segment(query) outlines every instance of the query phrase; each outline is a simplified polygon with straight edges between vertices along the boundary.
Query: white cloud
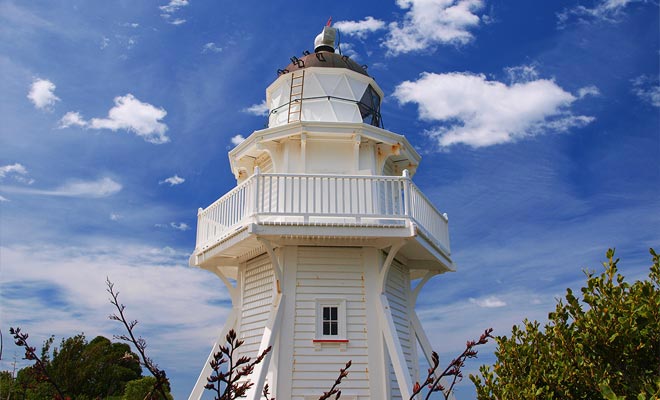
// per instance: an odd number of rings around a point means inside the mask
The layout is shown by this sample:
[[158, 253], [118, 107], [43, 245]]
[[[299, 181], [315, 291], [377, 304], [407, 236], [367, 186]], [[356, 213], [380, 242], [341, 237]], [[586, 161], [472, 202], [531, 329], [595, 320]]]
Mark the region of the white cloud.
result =
[[587, 96], [598, 96], [600, 95], [600, 91], [596, 86], [592, 85], [588, 86], [586, 86], [579, 89], [578, 92], [578, 97], [581, 99]]
[[158, 7], [163, 11], [163, 12], [171, 14], [177, 11], [181, 8], [189, 5], [189, 1], [187, 0], [170, 0], [170, 2], [166, 5]]
[[359, 59], [359, 55], [358, 54], [355, 50], [355, 48], [353, 44], [344, 42], [345, 43], [341, 43], [341, 50], [342, 54], [347, 56], [354, 60], [358, 60]]
[[630, 81], [633, 83], [633, 93], [646, 102], [656, 107], [660, 107], [660, 82], [657, 77], [653, 78], [645, 75], [642, 75]]
[[461, 143], [474, 147], [488, 146], [515, 141], [521, 138], [555, 130], [565, 131], [573, 127], [583, 126], [594, 120], [590, 116], [573, 116], [567, 109], [577, 98], [550, 80], [541, 79], [509, 85], [496, 81], [488, 81], [484, 75], [465, 73], [449, 73], [443, 74], [423, 73], [417, 81], [405, 81], [396, 87], [394, 95], [401, 104], [417, 103], [420, 118], [429, 121], [440, 122], [440, 125], [427, 132], [430, 136], [436, 138], [440, 146], [448, 146]]
[[3, 166], [0, 166], [0, 180], [4, 179], [7, 176], [11, 176], [15, 180], [22, 183], [30, 184], [34, 183], [34, 179], [29, 178], [27, 177], [28, 173], [27, 169], [23, 165], [19, 163], [15, 163], [7, 165]]
[[70, 111], [65, 114], [60, 120], [58, 126], [61, 129], [67, 128], [72, 126], [87, 127], [87, 121], [85, 121], [79, 112], [74, 112]]
[[94, 129], [109, 129], [115, 131], [119, 129], [124, 129], [132, 132], [143, 138], [145, 141], [156, 144], [161, 144], [169, 142], [169, 137], [165, 135], [167, 128], [166, 124], [160, 122], [168, 113], [162, 108], [158, 108], [148, 103], [144, 103], [139, 100], [130, 93], [124, 96], [119, 96], [114, 99], [115, 106], [109, 110], [107, 118], [94, 118], [87, 122], [88, 127]]
[[189, 0], [170, 0], [170, 2], [166, 5], [159, 7], [162, 12], [161, 17], [167, 22], [173, 25], [180, 25], [186, 22], [186, 20], [182, 18], [174, 18], [173, 14], [179, 11], [180, 9], [189, 5]]
[[507, 303], [500, 299], [494, 296], [478, 299], [470, 298], [469, 301], [474, 304], [478, 305], [479, 307], [486, 308], [496, 308], [503, 307], [507, 305]]
[[110, 41], [111, 40], [107, 37], [103, 36], [101, 41], [100, 48], [100, 49], [104, 49], [109, 45]]
[[557, 14], [558, 20], [558, 27], [561, 29], [571, 22], [586, 23], [593, 21], [617, 22], [625, 9], [630, 4], [636, 2], [645, 2], [645, 0], [596, 0], [592, 8], [579, 5], [572, 8], [567, 8]]
[[446, 44], [463, 45], [468, 43], [474, 38], [469, 29], [479, 26], [480, 18], [476, 13], [483, 8], [483, 0], [397, 0], [397, 5], [404, 10], [408, 10], [404, 16], [402, 22], [393, 22], [389, 24], [389, 31], [383, 44], [388, 50], [388, 54], [393, 55], [423, 50], [438, 44]]
[[0, 195], [0, 202], [7, 202], [10, 201], [6, 198]]
[[109, 219], [113, 221], [117, 221], [121, 219], [123, 217], [120, 214], [116, 213], [111, 213], [109, 217]]
[[173, 228], [182, 231], [186, 231], [190, 229], [190, 226], [185, 223], [181, 222], [177, 223], [175, 222], [171, 222], [170, 225]]
[[55, 103], [61, 100], [53, 93], [56, 87], [50, 80], [44, 79], [35, 79], [32, 84], [29, 92], [27, 96], [35, 106], [37, 109], [50, 110]]
[[169, 23], [177, 26], [185, 23], [187, 20], [182, 18], [178, 18], [171, 20], [166, 18], [168, 22]]
[[368, 34], [385, 28], [385, 22], [381, 20], [375, 19], [371, 16], [367, 16], [361, 21], [339, 21], [333, 24], [333, 26], [340, 31], [340, 34], [352, 35], [362, 39], [364, 39]]
[[21, 193], [33, 195], [60, 196], [65, 197], [90, 198], [101, 198], [110, 196], [119, 192], [122, 188], [121, 184], [108, 177], [90, 181], [78, 180], [71, 180], [55, 188], [50, 190], [15, 187], [6, 187], [2, 190], [15, 193]]
[[180, 177], [179, 176], [175, 174], [176, 175], [167, 178], [161, 181], [159, 181], [159, 184], [162, 184], [167, 183], [171, 185], [169, 186], [173, 186], [181, 184], [185, 182], [185, 179]]
[[238, 145], [244, 141], [245, 139], [246, 138], [239, 134], [234, 136], [231, 139], [231, 143], [235, 145], [235, 146]]
[[202, 48], [202, 54], [211, 53], [218, 53], [222, 51], [223, 49], [219, 47], [213, 42], [207, 42]]
[[258, 116], [267, 116], [269, 110], [265, 100], [264, 99], [261, 103], [255, 104], [242, 110], [244, 112]]
[[522, 66], [508, 67], [504, 69], [508, 76], [510, 84], [528, 82], [533, 81], [538, 79], [539, 75], [534, 65], [520, 65]]

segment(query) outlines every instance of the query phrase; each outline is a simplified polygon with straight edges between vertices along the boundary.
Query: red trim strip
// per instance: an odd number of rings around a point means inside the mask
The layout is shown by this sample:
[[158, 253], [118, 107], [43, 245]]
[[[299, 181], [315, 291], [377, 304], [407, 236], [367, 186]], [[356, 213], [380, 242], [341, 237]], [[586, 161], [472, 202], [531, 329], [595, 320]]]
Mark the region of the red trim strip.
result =
[[347, 343], [350, 341], [347, 339], [315, 339], [314, 338], [313, 343]]

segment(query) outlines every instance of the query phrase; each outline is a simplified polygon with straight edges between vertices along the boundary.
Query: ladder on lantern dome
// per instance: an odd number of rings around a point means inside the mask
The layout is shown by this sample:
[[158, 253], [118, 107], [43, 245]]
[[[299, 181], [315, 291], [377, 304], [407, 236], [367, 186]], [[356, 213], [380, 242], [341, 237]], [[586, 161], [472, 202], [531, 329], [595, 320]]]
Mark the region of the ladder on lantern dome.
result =
[[290, 90], [290, 98], [288, 113], [287, 123], [293, 122], [301, 120], [302, 104], [303, 97], [304, 74], [304, 70], [299, 71], [293, 71], [292, 76]]

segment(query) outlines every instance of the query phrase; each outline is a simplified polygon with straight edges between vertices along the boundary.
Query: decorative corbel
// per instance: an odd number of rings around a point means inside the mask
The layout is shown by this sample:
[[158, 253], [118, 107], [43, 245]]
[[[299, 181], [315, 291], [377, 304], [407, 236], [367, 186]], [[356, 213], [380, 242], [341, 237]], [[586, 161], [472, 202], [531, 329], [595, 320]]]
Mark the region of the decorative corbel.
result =
[[399, 250], [403, 247], [407, 240], [401, 240], [391, 246], [387, 256], [383, 264], [379, 270], [379, 286], [381, 293], [385, 293], [385, 282], [392, 263], [395, 257]]
[[275, 277], [275, 282], [274, 291], [276, 294], [280, 294], [281, 290], [282, 270], [277, 256], [275, 253], [274, 248], [272, 244], [269, 240], [262, 237], [257, 237], [257, 239], [265, 248], [270, 258], [274, 273]]

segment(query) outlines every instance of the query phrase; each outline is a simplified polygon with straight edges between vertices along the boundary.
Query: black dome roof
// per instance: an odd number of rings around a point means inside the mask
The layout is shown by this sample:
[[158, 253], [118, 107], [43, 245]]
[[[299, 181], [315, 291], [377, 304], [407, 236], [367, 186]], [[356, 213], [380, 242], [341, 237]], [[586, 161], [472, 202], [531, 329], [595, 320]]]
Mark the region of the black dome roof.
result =
[[366, 69], [352, 60], [347, 56], [328, 51], [322, 51], [324, 50], [308, 54], [300, 58], [292, 58], [293, 62], [286, 67], [285, 69], [280, 71], [286, 73], [310, 67], [345, 68], [354, 71], [363, 75], [368, 76]]

